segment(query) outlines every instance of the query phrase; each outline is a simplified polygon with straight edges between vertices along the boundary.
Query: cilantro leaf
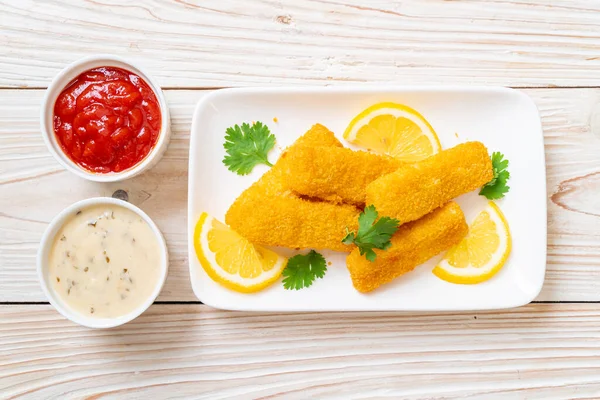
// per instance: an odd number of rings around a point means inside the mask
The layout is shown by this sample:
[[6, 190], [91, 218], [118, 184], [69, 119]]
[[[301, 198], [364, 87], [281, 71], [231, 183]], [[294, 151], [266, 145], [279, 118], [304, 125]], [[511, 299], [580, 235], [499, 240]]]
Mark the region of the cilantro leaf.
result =
[[325, 258], [319, 253], [313, 250], [311, 250], [307, 255], [298, 255], [291, 257], [282, 273], [284, 277], [283, 282], [284, 288], [288, 290], [297, 290], [311, 286], [316, 278], [323, 278], [327, 269]]
[[508, 170], [509, 161], [505, 159], [503, 154], [499, 152], [494, 152], [491, 157], [493, 169], [493, 179], [482, 187], [479, 194], [490, 200], [501, 199], [510, 189], [506, 182], [510, 179], [510, 174]]
[[357, 233], [347, 231], [347, 235], [341, 242], [348, 245], [355, 243], [359, 249], [361, 255], [365, 255], [366, 259], [372, 262], [376, 259], [376, 254], [373, 249], [387, 250], [391, 245], [390, 240], [393, 234], [398, 230], [399, 224], [398, 220], [387, 217], [383, 217], [377, 220], [378, 213], [373, 205], [370, 205], [360, 214], [358, 219], [359, 227]]
[[265, 164], [272, 167], [272, 165], [268, 160], [268, 152], [275, 146], [275, 136], [271, 134], [269, 128], [260, 122], [256, 122], [251, 125], [244, 123], [240, 126], [236, 124], [235, 126], [227, 128], [226, 133], [224, 147], [227, 153], [223, 161], [229, 170], [241, 175], [249, 174], [257, 164]]

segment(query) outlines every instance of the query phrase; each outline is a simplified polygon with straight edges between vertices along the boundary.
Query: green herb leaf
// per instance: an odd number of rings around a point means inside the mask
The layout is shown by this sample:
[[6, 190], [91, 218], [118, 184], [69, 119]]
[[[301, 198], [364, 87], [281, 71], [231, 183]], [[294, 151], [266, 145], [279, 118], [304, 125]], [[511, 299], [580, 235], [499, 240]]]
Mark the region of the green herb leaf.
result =
[[275, 144], [275, 136], [271, 134], [268, 127], [260, 122], [257, 122], [252, 125], [244, 122], [241, 126], [237, 125], [226, 129], [226, 133], [224, 147], [227, 153], [223, 161], [229, 170], [241, 175], [249, 174], [256, 165], [261, 164], [272, 165], [268, 160], [268, 154]]
[[357, 233], [351, 232], [347, 230], [347, 234], [342, 241], [345, 244], [349, 245], [354, 243], [359, 249], [361, 255], [365, 255], [366, 259], [372, 262], [376, 259], [376, 254], [373, 249], [387, 250], [391, 245], [390, 240], [393, 234], [398, 230], [399, 224], [399, 220], [386, 217], [378, 218], [378, 213], [374, 206], [370, 205], [360, 214], [358, 219], [359, 227]]
[[313, 250], [311, 250], [307, 255], [298, 255], [291, 257], [282, 273], [284, 277], [283, 282], [284, 288], [290, 290], [297, 290], [311, 286], [316, 278], [323, 278], [327, 269], [325, 258], [319, 253]]
[[490, 200], [502, 199], [504, 196], [511, 188], [506, 184], [510, 177], [510, 174], [508, 170], [509, 161], [505, 159], [503, 154], [499, 152], [494, 152], [491, 157], [492, 161], [493, 171], [494, 176], [492, 180], [482, 187], [479, 194]]

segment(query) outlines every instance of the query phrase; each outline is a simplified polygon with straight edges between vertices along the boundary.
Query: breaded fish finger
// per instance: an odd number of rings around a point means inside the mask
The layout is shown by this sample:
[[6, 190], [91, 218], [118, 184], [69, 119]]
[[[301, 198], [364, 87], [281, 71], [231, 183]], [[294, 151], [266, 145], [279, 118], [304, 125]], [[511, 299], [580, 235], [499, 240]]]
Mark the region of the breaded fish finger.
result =
[[339, 205], [323, 202], [315, 202], [293, 197], [259, 196], [251, 195], [244, 197], [232, 205], [226, 215], [226, 221], [229, 226], [252, 243], [270, 246], [281, 246], [291, 248], [303, 248], [326, 249], [348, 252], [353, 248], [343, 244], [342, 240], [346, 234], [345, 228], [357, 229], [359, 210], [349, 205]]
[[294, 146], [315, 146], [338, 147], [343, 147], [343, 145], [335, 136], [329, 129], [322, 125], [318, 123], [314, 125], [304, 134], [293, 143], [293, 145], [288, 148], [288, 152]]
[[303, 135], [295, 141], [292, 145], [288, 147], [274, 165], [270, 169], [239, 197], [237, 201], [243, 197], [251, 195], [259, 195], [296, 196], [283, 185], [282, 169], [281, 161], [289, 151], [298, 146], [315, 146], [338, 147], [343, 147], [342, 143], [338, 140], [330, 130], [321, 124], [315, 124]]
[[463, 194], [481, 187], [493, 178], [492, 163], [485, 146], [479, 142], [467, 142], [441, 152], [417, 163], [404, 165], [396, 171], [380, 178], [368, 185], [366, 200], [368, 205], [374, 205], [380, 216], [386, 216], [398, 219], [402, 223], [413, 221], [427, 214], [451, 200]]
[[[270, 170], [236, 199], [227, 212], [225, 220], [230, 227], [254, 243], [266, 245], [294, 248], [304, 248], [329, 249], [350, 252], [350, 247], [341, 243], [347, 226], [352, 229], [357, 229], [357, 225], [359, 210], [352, 206], [309, 201], [299, 198], [283, 186], [283, 177], [281, 173], [280, 158]], [[295, 142], [286, 152], [299, 145], [309, 146], [314, 145], [334, 147], [343, 146], [328, 129], [321, 125], [317, 124]]]
[[361, 292], [369, 292], [388, 282], [408, 272], [436, 255], [458, 243], [467, 233], [468, 229], [463, 212], [456, 203], [451, 202], [446, 205], [425, 216], [420, 219], [401, 226], [391, 239], [392, 246], [387, 250], [375, 250], [377, 257], [373, 262], [368, 261], [363, 254], [362, 257], [358, 249], [354, 249], [347, 258], [347, 267], [350, 273], [354, 288]]
[[397, 170], [403, 163], [388, 156], [383, 156], [361, 151], [356, 151], [346, 148], [329, 148], [310, 146], [296, 146], [287, 152], [281, 161], [282, 172], [285, 176], [284, 182], [287, 188], [301, 195], [333, 202], [351, 204], [362, 207], [365, 203], [367, 185], [379, 177]]

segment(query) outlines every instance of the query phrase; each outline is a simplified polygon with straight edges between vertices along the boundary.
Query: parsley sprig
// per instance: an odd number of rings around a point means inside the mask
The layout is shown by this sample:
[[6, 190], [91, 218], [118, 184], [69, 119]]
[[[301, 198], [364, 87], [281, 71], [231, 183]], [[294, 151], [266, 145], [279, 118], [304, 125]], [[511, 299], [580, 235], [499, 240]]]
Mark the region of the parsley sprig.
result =
[[510, 179], [510, 174], [508, 170], [509, 161], [505, 159], [503, 154], [499, 152], [494, 152], [491, 157], [493, 169], [493, 179], [482, 187], [479, 194], [490, 200], [501, 199], [510, 189], [506, 182]]
[[316, 278], [323, 278], [327, 269], [325, 258], [319, 253], [313, 250], [311, 250], [307, 255], [297, 255], [290, 258], [282, 274], [284, 275], [283, 284], [284, 288], [290, 290], [297, 290], [311, 286]]
[[261, 164], [272, 165], [268, 160], [268, 154], [275, 144], [275, 136], [271, 134], [269, 128], [261, 122], [256, 122], [251, 125], [247, 123], [243, 123], [241, 127], [237, 124], [232, 127], [227, 128], [226, 133], [224, 147], [227, 153], [223, 161], [229, 170], [241, 175], [249, 174], [256, 165]]
[[372, 262], [376, 259], [377, 255], [373, 249], [387, 250], [391, 245], [390, 240], [392, 236], [398, 229], [399, 225], [399, 220], [387, 217], [378, 218], [378, 212], [374, 206], [370, 205], [365, 208], [358, 218], [359, 227], [357, 232], [351, 232], [346, 228], [347, 234], [342, 241], [345, 244], [349, 245], [354, 243], [358, 248], [361, 255], [365, 255], [366, 259]]

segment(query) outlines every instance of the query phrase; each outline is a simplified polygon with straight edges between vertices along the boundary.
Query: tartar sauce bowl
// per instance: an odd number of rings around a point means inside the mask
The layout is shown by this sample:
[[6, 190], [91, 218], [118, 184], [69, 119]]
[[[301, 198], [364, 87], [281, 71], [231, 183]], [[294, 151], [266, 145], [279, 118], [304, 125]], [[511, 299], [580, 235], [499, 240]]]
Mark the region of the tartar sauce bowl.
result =
[[[85, 57], [74, 62], [63, 69], [53, 80], [46, 91], [41, 108], [41, 131], [45, 142], [50, 152], [62, 166], [79, 177], [92, 181], [101, 182], [115, 182], [129, 179], [150, 169], [160, 160], [167, 148], [171, 136], [169, 110], [163, 93], [160, 87], [153, 78], [132, 62], [115, 55], [102, 54]], [[134, 73], [144, 80], [152, 90], [158, 102], [161, 116], [161, 124], [158, 138], [153, 148], [141, 161], [127, 169], [117, 172], [96, 173], [88, 170], [74, 162], [65, 152], [58, 141], [54, 129], [54, 109], [56, 101], [63, 90], [75, 79], [81, 74], [89, 70], [103, 67], [116, 67]]]
[[[111, 328], [127, 323], [142, 314], [155, 300], [162, 289], [168, 273], [168, 252], [166, 244], [161, 232], [149, 216], [137, 207], [129, 203], [118, 199], [106, 197], [98, 197], [79, 201], [66, 208], [53, 219], [43, 234], [37, 256], [37, 273], [43, 291], [49, 301], [61, 315], [78, 324], [92, 328]], [[65, 295], [57, 292], [65, 287], [58, 287], [58, 273], [51, 274], [51, 259], [55, 254], [57, 245], [69, 245], [68, 242], [62, 242], [66, 226], [77, 216], [85, 218], [85, 210], [94, 210], [102, 207], [113, 210], [122, 215], [135, 217], [135, 223], [141, 224], [146, 223], [149, 230], [144, 226], [146, 236], [138, 237], [138, 246], [142, 244], [150, 245], [150, 249], [155, 252], [156, 257], [150, 256], [152, 261], [156, 261], [156, 267], [153, 273], [154, 284], [149, 281], [151, 274], [141, 270], [138, 262], [138, 273], [142, 274], [144, 281], [138, 282], [136, 287], [145, 289], [135, 289], [130, 278], [125, 283], [131, 282], [132, 292], [139, 291], [145, 292], [143, 299], [134, 300], [135, 295], [131, 296], [130, 310], [122, 314], [106, 317], [99, 315], [94, 316], [88, 312], [87, 307], [85, 312], [76, 309], [78, 300], [74, 298], [72, 304], [67, 303]], [[109, 281], [108, 268], [109, 255], [113, 256], [111, 249], [107, 248], [108, 252], [100, 253], [95, 267], [90, 267], [90, 276], [97, 276], [98, 270], [103, 273], [102, 280]], [[120, 289], [130, 291], [124, 284], [123, 277], [128, 278], [127, 269], [121, 269], [124, 265], [118, 265], [114, 259], [111, 268], [117, 268], [120, 274], [109, 275], [114, 279], [112, 288], [118, 283]], [[89, 224], [91, 229], [97, 226], [101, 227], [100, 223], [108, 224], [112, 217], [108, 214], [104, 221], [97, 220]], [[76, 272], [80, 278], [86, 262], [81, 264]], [[115, 244], [115, 240], [125, 241], [124, 236], [117, 238], [105, 239]], [[78, 290], [90, 282], [82, 281], [78, 277], [79, 283]], [[60, 273], [64, 285], [68, 279]], [[85, 295], [97, 296], [92, 292], [86, 292]], [[121, 260], [128, 257], [128, 254], [121, 255]], [[133, 244], [137, 242], [128, 235]], [[140, 265], [145, 268], [145, 260]], [[138, 279], [140, 275], [136, 275], [134, 279]], [[97, 244], [97, 238], [93, 237]], [[89, 268], [85, 268], [86, 274]]]

